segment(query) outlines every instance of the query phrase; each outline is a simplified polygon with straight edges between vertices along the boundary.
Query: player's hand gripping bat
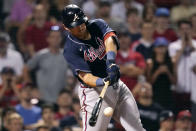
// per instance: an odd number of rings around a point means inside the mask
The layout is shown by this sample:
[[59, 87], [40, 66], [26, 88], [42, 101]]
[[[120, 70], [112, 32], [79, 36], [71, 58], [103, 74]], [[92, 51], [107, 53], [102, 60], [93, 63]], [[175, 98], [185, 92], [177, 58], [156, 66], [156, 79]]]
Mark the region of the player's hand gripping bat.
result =
[[97, 101], [95, 104], [95, 105], [92, 112], [91, 117], [89, 120], [89, 125], [91, 126], [95, 126], [95, 125], [97, 121], [97, 120], [101, 107], [104, 96], [109, 85], [109, 81], [105, 82], [105, 84], [103, 88]]

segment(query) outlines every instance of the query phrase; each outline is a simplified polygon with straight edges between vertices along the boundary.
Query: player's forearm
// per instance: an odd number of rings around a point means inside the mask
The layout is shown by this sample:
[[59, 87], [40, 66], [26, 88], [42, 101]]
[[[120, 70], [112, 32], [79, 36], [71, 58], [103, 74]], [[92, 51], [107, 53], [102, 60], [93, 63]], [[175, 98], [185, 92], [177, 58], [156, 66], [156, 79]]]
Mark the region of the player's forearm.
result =
[[104, 84], [102, 79], [98, 77], [93, 75], [90, 73], [79, 73], [79, 78], [86, 84], [91, 87], [103, 86]]
[[117, 48], [115, 43], [114, 42], [113, 38], [111, 37], [110, 37], [105, 40], [106, 52], [107, 53], [110, 51], [114, 52], [116, 55], [117, 51]]
[[110, 37], [106, 39], [105, 42], [106, 49], [107, 61], [106, 62], [107, 66], [111, 64], [111, 63], [115, 63], [116, 56], [117, 52], [117, 47], [115, 43], [114, 42], [113, 38], [111, 37]]

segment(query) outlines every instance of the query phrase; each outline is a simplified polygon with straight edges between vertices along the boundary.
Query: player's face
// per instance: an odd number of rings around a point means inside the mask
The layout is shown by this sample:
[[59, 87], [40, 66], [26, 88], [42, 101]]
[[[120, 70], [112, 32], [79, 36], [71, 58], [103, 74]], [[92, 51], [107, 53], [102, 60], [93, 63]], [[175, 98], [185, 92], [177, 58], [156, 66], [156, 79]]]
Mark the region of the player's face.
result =
[[68, 30], [72, 33], [71, 34], [80, 39], [85, 39], [87, 32], [86, 26], [85, 23], [82, 24], [73, 28], [71, 28]]

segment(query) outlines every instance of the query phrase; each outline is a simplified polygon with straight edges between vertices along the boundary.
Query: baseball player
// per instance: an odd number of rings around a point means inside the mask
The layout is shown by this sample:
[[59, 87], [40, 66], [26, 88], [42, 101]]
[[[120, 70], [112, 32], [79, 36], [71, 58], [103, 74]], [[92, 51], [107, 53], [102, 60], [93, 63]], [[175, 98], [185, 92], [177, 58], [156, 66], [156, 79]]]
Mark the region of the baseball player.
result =
[[[144, 131], [141, 122], [137, 106], [135, 101], [131, 93], [126, 85], [120, 80], [119, 81], [120, 74], [118, 66], [115, 63], [116, 54], [119, 47], [119, 43], [114, 30], [113, 30], [106, 24], [104, 20], [100, 19], [88, 20], [88, 19], [80, 8], [76, 5], [71, 4], [65, 7], [62, 12], [63, 18], [63, 22], [64, 28], [70, 33], [68, 33], [64, 49], [64, 56], [67, 61], [72, 69], [73, 73], [78, 79], [81, 83], [81, 87], [79, 89], [79, 93], [80, 102], [82, 109], [83, 131], [106, 131], [108, 125], [110, 121], [111, 117], [104, 116], [103, 111], [108, 106], [112, 107], [114, 110], [113, 118], [117, 121], [121, 123], [124, 128], [128, 131]], [[105, 81], [109, 81], [110, 84], [108, 88], [102, 104], [96, 125], [92, 128], [89, 124], [89, 120], [94, 106], [105, 83]]]

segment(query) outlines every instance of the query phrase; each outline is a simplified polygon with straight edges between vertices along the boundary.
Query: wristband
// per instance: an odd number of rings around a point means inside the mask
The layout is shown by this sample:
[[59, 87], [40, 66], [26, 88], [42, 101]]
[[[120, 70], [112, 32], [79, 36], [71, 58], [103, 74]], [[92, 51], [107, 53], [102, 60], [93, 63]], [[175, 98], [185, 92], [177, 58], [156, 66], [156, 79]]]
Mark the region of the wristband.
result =
[[104, 86], [105, 84], [103, 80], [104, 79], [98, 78], [96, 81], [96, 86]]
[[111, 63], [115, 63], [115, 61], [116, 55], [114, 51], [109, 51], [107, 54], [107, 59], [106, 64], [108, 67]]

